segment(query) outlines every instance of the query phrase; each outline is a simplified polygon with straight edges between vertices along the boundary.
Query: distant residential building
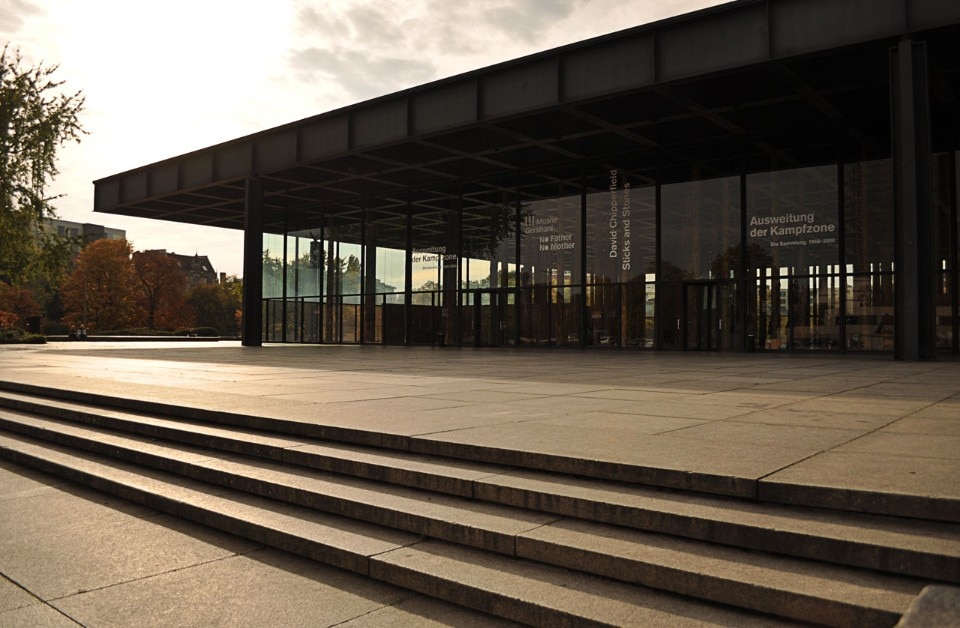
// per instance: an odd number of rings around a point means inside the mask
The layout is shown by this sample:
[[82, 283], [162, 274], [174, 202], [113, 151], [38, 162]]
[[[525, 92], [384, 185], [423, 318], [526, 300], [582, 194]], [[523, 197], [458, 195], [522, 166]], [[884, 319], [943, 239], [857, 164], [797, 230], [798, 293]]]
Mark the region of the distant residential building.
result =
[[175, 259], [187, 277], [188, 281], [188, 288], [192, 288], [200, 285], [214, 285], [218, 284], [218, 275], [212, 265], [208, 257], [196, 254], [192, 256], [186, 255], [182, 255], [171, 252], [167, 253], [165, 249], [160, 249], [160, 251], [165, 253], [170, 257]]
[[125, 230], [113, 228], [91, 223], [82, 223], [53, 218], [45, 218], [43, 224], [43, 229], [48, 233], [64, 237], [77, 238], [77, 251], [88, 243], [101, 239], [118, 240], [127, 239]]

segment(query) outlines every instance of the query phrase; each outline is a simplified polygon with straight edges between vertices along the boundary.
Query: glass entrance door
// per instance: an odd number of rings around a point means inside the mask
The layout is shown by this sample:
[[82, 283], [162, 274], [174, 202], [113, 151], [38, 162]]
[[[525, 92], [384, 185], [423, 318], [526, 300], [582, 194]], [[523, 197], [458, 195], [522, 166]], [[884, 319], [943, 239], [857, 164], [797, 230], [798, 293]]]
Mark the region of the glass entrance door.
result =
[[733, 338], [732, 334], [735, 312], [735, 305], [733, 285], [714, 282], [690, 282], [684, 284], [682, 299], [682, 319], [681, 330], [683, 334], [683, 349], [693, 351], [716, 351], [731, 348]]

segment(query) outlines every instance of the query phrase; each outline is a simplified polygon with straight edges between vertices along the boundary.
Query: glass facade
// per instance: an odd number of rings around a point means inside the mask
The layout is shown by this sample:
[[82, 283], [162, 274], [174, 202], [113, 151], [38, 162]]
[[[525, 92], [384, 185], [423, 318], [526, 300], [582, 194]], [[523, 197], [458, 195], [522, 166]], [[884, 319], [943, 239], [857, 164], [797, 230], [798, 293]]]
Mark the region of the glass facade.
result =
[[759, 347], [768, 350], [810, 349], [831, 350], [840, 347], [841, 287], [840, 253], [839, 184], [837, 165], [750, 174], [746, 178], [747, 200], [747, 251], [749, 276], [754, 282], [751, 292], [755, 302], [751, 311], [757, 314], [752, 327]]
[[[658, 184], [650, 174], [611, 167], [583, 175], [579, 182], [526, 183], [521, 175], [513, 185], [489, 185], [493, 192], [466, 198], [457, 189], [440, 198], [409, 201], [390, 211], [322, 215], [310, 229], [290, 226], [287, 233], [263, 236], [264, 341], [271, 342], [404, 344], [697, 350], [871, 352], [893, 351], [895, 324], [893, 173], [891, 159], [878, 159], [705, 177], [694, 171], [688, 180]], [[958, 352], [958, 259], [960, 253], [957, 199], [960, 189], [957, 153], [935, 153], [932, 171], [933, 194], [937, 349], [942, 352]]]

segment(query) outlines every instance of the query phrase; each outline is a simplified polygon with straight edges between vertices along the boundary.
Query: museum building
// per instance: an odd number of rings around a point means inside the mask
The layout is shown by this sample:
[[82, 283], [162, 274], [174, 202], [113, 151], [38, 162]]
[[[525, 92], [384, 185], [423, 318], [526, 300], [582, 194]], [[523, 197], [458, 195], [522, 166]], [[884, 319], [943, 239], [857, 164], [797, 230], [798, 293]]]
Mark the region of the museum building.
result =
[[398, 92], [95, 181], [95, 211], [244, 230], [243, 343], [336, 343], [734, 351], [887, 352], [899, 359], [928, 359], [960, 353], [958, 322], [958, 152], [960, 141], [960, 4], [954, 0], [742, 0], [588, 40]]

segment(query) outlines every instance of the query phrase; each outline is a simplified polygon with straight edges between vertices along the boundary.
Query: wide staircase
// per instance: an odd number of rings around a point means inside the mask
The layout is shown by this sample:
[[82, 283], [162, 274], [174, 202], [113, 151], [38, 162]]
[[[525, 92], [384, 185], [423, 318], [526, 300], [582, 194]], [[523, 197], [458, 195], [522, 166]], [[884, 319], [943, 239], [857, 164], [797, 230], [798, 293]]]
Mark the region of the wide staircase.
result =
[[847, 504], [848, 511], [787, 503], [811, 499], [782, 486], [772, 493], [780, 503], [616, 481], [617, 470], [585, 460], [553, 459], [500, 449], [457, 446], [431, 452], [425, 443], [316, 425], [0, 382], [0, 456], [123, 498], [263, 544], [515, 622], [537, 626], [772, 625], [894, 626], [926, 584], [960, 584], [960, 525], [955, 504], [911, 498], [911, 518], [897, 516], [904, 503], [900, 496], [876, 494], [833, 500], [828, 491], [815, 497], [833, 506]]

